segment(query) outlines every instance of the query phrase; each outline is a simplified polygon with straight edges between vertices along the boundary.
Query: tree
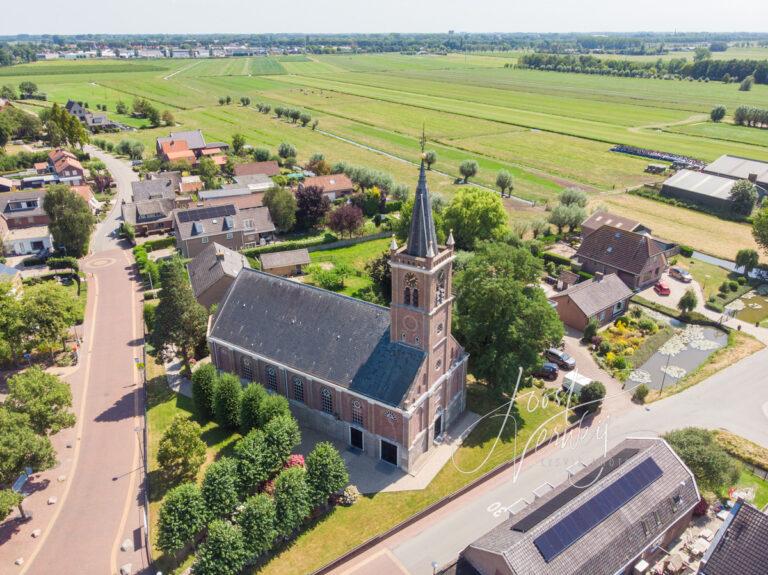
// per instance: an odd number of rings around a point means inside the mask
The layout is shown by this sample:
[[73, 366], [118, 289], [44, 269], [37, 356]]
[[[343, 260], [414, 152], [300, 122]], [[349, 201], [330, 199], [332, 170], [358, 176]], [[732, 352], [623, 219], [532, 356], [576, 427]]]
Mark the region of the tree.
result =
[[163, 123], [167, 126], [171, 126], [175, 125], [175, 117], [171, 111], [166, 109], [162, 113], [161, 119]]
[[709, 48], [704, 46], [697, 46], [694, 51], [694, 62], [702, 62], [711, 58], [711, 52]]
[[296, 225], [301, 229], [306, 230], [316, 228], [323, 220], [330, 207], [330, 201], [323, 193], [323, 189], [316, 186], [300, 186], [296, 193], [297, 210], [296, 213]]
[[319, 442], [308, 456], [306, 461], [307, 473], [307, 484], [309, 488], [310, 500], [313, 506], [318, 506], [326, 503], [330, 495], [343, 489], [349, 483], [349, 475], [344, 461], [336, 448], [330, 442]]
[[272, 419], [281, 416], [290, 416], [291, 414], [288, 400], [284, 396], [276, 394], [266, 394], [259, 406], [257, 423], [258, 427], [263, 429]]
[[237, 468], [238, 481], [241, 492], [252, 493], [265, 481], [269, 479], [272, 469], [268, 467], [271, 463], [271, 458], [267, 456], [267, 448], [263, 431], [253, 429], [235, 444], [234, 452]]
[[693, 289], [687, 289], [683, 295], [678, 302], [677, 306], [683, 315], [687, 316], [690, 312], [694, 310], [698, 304], [697, 297]]
[[469, 178], [473, 177], [477, 174], [479, 167], [477, 162], [473, 160], [464, 160], [460, 165], [459, 170], [463, 178], [464, 184], [468, 183]]
[[116, 104], [115, 110], [117, 114], [124, 115], [128, 114], [128, 109], [126, 103], [120, 100]]
[[229, 429], [238, 429], [240, 425], [240, 418], [242, 394], [242, 387], [239, 379], [235, 374], [225, 373], [220, 376], [214, 392], [214, 412], [216, 417], [216, 421], [223, 427]]
[[715, 492], [719, 492], [721, 488], [729, 486], [737, 481], [740, 470], [738, 465], [716, 441], [711, 431], [703, 429], [690, 427], [667, 433], [664, 437], [677, 454], [693, 473], [700, 488]]
[[7, 84], [0, 87], [0, 98], [2, 98], [10, 100], [14, 100], [18, 99], [18, 95], [15, 89], [12, 85]]
[[83, 257], [87, 252], [91, 233], [95, 224], [95, 220], [90, 207], [84, 199], [76, 193], [66, 184], [57, 184], [49, 187], [43, 202], [44, 209], [50, 220], [49, 230], [57, 246], [62, 246], [68, 256]]
[[275, 490], [274, 497], [277, 521], [275, 526], [279, 534], [287, 537], [297, 529], [310, 512], [310, 494], [306, 479], [307, 473], [303, 467], [293, 467], [284, 470], [278, 475], [275, 481]]
[[5, 342], [8, 346], [12, 361], [17, 362], [24, 349], [24, 339], [26, 336], [26, 325], [24, 321], [22, 300], [19, 299], [17, 292], [13, 285], [7, 281], [0, 281], [0, 341]]
[[509, 189], [510, 194], [513, 188], [513, 179], [509, 172], [505, 170], [500, 170], [497, 175], [496, 181], [496, 185], [500, 190], [502, 198]]
[[294, 195], [291, 191], [281, 187], [276, 186], [266, 191], [263, 197], [263, 204], [268, 207], [270, 215], [275, 226], [279, 232], [288, 232], [293, 228], [296, 222], [297, 201]]
[[246, 143], [246, 139], [244, 135], [240, 133], [235, 133], [232, 138], [232, 150], [235, 154], [239, 156], [244, 153], [244, 148]]
[[455, 318], [457, 333], [470, 355], [471, 368], [476, 377], [487, 380], [490, 388], [497, 393], [511, 390], [516, 380], [519, 366], [529, 372], [540, 365], [542, 351], [561, 340], [564, 333], [563, 324], [541, 288], [537, 286], [542, 270], [542, 262], [533, 256], [527, 248], [518, 248], [503, 244], [482, 243], [476, 251], [475, 255], [456, 276], [455, 286], [457, 302]]
[[265, 148], [253, 148], [252, 153], [254, 160], [259, 162], [268, 161], [271, 155], [269, 150]]
[[199, 424], [181, 415], [176, 415], [160, 440], [157, 458], [158, 464], [163, 475], [173, 484], [183, 481], [193, 481], [197, 475], [198, 470], [206, 461], [206, 446], [201, 437], [202, 430]]
[[492, 239], [500, 237], [506, 228], [507, 222], [507, 214], [500, 198], [491, 191], [477, 188], [462, 188], [454, 197], [448, 205], [443, 215], [445, 231], [452, 229], [457, 249], [472, 250], [479, 241]]
[[739, 180], [733, 186], [730, 193], [731, 209], [735, 213], [740, 215], [749, 216], [754, 208], [758, 198], [757, 189], [754, 183], [748, 180]]
[[364, 220], [363, 212], [359, 207], [349, 204], [342, 204], [329, 213], [327, 226], [333, 231], [341, 235], [346, 235], [351, 236], [355, 233], [362, 227]]
[[34, 82], [28, 81], [22, 81], [19, 85], [19, 92], [24, 96], [28, 97], [33, 95], [38, 92], [38, 86]]
[[756, 213], [753, 218], [753, 228], [752, 230], [753, 236], [757, 244], [768, 254], [768, 207], [764, 207]]
[[244, 97], [246, 96], [240, 98], [240, 102], [243, 107], [246, 107], [250, 105], [251, 101], [252, 100], [248, 97]]
[[192, 396], [198, 418], [202, 421], [208, 421], [214, 416], [213, 403], [213, 399], [217, 381], [217, 372], [215, 366], [210, 363], [206, 363], [198, 368], [192, 375]]
[[267, 467], [271, 473], [279, 470], [287, 460], [293, 449], [301, 442], [301, 436], [297, 422], [291, 415], [280, 415], [270, 420], [264, 427], [265, 459]]
[[36, 366], [15, 375], [8, 380], [8, 395], [4, 404], [7, 409], [13, 412], [26, 414], [34, 431], [41, 435], [53, 435], [63, 429], [74, 426], [76, 420], [74, 414], [69, 410], [72, 406], [72, 393], [69, 384], [61, 381], [58, 376], [45, 372]]
[[284, 163], [289, 164], [289, 160], [295, 159], [297, 152], [295, 147], [291, 144], [283, 142], [279, 145], [278, 152], [279, 157], [283, 159]]
[[[262, 404], [269, 396], [264, 388], [258, 383], [250, 383], [245, 389], [242, 395], [241, 404], [240, 424], [241, 432], [244, 436], [251, 430], [260, 426], [260, 417], [262, 410]], [[283, 396], [273, 396], [277, 398]]]
[[305, 112], [300, 114], [299, 119], [300, 122], [303, 127], [306, 127], [312, 119], [310, 114], [309, 114]]
[[558, 233], [562, 233], [564, 227], [569, 227], [571, 231], [580, 225], [587, 217], [586, 210], [576, 204], [566, 205], [568, 204], [559, 204], [554, 208], [550, 214], [548, 221], [558, 228]]
[[0, 492], [0, 522], [4, 521], [10, 514], [14, 507], [18, 507], [21, 512], [21, 505], [24, 497], [19, 493], [14, 492], [12, 489], [2, 489]]
[[385, 305], [389, 305], [391, 301], [391, 284], [392, 280], [391, 276], [390, 257], [389, 251], [385, 251], [378, 257], [366, 263], [365, 269], [372, 281], [374, 290]]
[[737, 267], [744, 267], [744, 276], [748, 276], [749, 272], [757, 266], [759, 262], [759, 256], [756, 250], [747, 248], [738, 250], [735, 261]]
[[204, 184], [206, 189], [215, 189], [219, 187], [219, 168], [211, 158], [206, 156], [199, 160], [197, 167], [197, 172]]
[[752, 87], [754, 83], [754, 77], [750, 75], [750, 76], [745, 77], [740, 84], [739, 89], [739, 91], [751, 91]]
[[157, 541], [158, 548], [165, 553], [175, 555], [195, 539], [205, 526], [206, 518], [206, 510], [205, 503], [199, 488], [193, 483], [185, 483], [170, 490], [165, 497], [160, 508], [157, 525], [158, 532]]
[[27, 414], [12, 412], [0, 404], [0, 485], [12, 483], [22, 471], [29, 467], [35, 472], [47, 470], [54, 466], [56, 462], [56, 455], [48, 436], [39, 435], [33, 429]]
[[205, 340], [206, 335], [208, 314], [205, 308], [197, 302], [192, 291], [186, 269], [181, 259], [177, 257], [164, 261], [160, 269], [160, 280], [162, 287], [159, 294], [159, 302], [156, 310], [154, 326], [148, 338], [161, 358], [169, 358], [176, 353], [180, 353], [184, 363], [187, 367], [195, 349], [201, 346]]
[[583, 341], [590, 342], [594, 337], [597, 333], [599, 326], [595, 318], [591, 318], [586, 325], [582, 337]]
[[242, 531], [239, 526], [220, 520], [215, 520], [208, 527], [208, 535], [204, 543], [200, 545], [195, 557], [195, 562], [192, 568], [192, 575], [238, 575], [244, 567], [248, 558], [248, 554]]
[[44, 347], [49, 348], [52, 362], [54, 358], [53, 351], [56, 345], [65, 341], [70, 326], [74, 324], [77, 316], [76, 304], [75, 300], [65, 287], [55, 282], [45, 282], [26, 288], [22, 300], [22, 316], [25, 335], [29, 344], [35, 347]]
[[239, 501], [238, 492], [238, 478], [236, 461], [229, 457], [223, 457], [209, 465], [205, 472], [201, 489], [202, 496], [205, 502], [206, 511], [208, 519], [225, 518], [230, 517], [234, 511]]
[[437, 153], [431, 149], [424, 154], [424, 161], [426, 164], [428, 170], [431, 170], [432, 166], [437, 162], [438, 158]]
[[0, 124], [0, 150], [4, 148], [7, 144], [10, 138], [9, 130], [2, 124]]
[[154, 127], [160, 126], [161, 122], [161, 117], [160, 113], [157, 108], [153, 106], [149, 106], [146, 111], [146, 116], [151, 126]]
[[264, 494], [258, 494], [246, 500], [237, 518], [237, 522], [242, 531], [248, 553], [252, 556], [258, 556], [267, 552], [272, 546], [277, 534], [275, 527], [276, 519], [275, 505], [272, 498]]
[[579, 402], [578, 411], [581, 413], [594, 413], [599, 409], [606, 394], [606, 390], [604, 384], [599, 381], [592, 381], [582, 389], [579, 395]]
[[727, 110], [725, 106], [719, 105], [711, 109], [710, 117], [713, 122], [720, 122], [725, 116]]
[[560, 204], [570, 206], [574, 205], [582, 208], [586, 207], [589, 199], [586, 193], [582, 190], [578, 188], [567, 188], [561, 193], [559, 198]]

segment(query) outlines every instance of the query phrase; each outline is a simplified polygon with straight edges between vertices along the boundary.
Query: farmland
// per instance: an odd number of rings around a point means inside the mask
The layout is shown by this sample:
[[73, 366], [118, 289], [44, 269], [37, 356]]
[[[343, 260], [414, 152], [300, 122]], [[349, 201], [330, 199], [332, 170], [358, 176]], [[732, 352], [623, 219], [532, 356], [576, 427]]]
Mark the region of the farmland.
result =
[[[250, 144], [274, 148], [285, 140], [297, 146], [300, 161], [319, 151], [331, 162], [342, 160], [390, 172], [398, 182], [413, 186], [422, 128], [426, 131], [427, 147], [436, 151], [439, 159], [429, 177], [432, 190], [449, 198], [457, 190], [458, 166], [465, 159], [475, 159], [481, 169], [471, 182], [493, 188], [497, 171], [505, 169], [515, 177], [513, 194], [541, 205], [550, 202], [564, 186], [579, 186], [594, 195], [593, 205], [604, 203], [626, 213], [658, 218], [659, 207], [615, 192], [662, 179], [643, 172], [648, 161], [611, 152], [612, 144], [621, 143], [688, 155], [708, 161], [726, 153], [768, 160], [768, 131], [709, 121], [712, 106], [724, 104], [731, 113], [739, 105], [760, 106], [768, 99], [768, 86], [756, 85], [751, 92], [740, 92], [734, 84], [619, 78], [504, 68], [520, 53], [414, 56], [395, 54], [254, 57], [207, 60], [44, 62], [3, 69], [0, 83], [16, 84], [25, 79], [34, 80], [51, 101], [63, 103], [69, 98], [107, 105], [113, 116], [115, 103], [141, 97], [174, 114], [179, 129], [201, 128], [210, 140], [230, 140], [233, 133], [242, 132]], [[241, 96], [272, 105], [296, 107], [308, 112], [320, 122], [315, 132], [238, 104]], [[703, 250], [732, 257], [718, 242], [695, 243], [703, 229], [660, 224], [659, 230], [670, 228], [669, 238], [692, 236], [688, 242]], [[139, 130], [127, 136], [143, 141], [150, 151], [155, 138], [169, 128]], [[747, 227], [723, 221], [724, 228], [732, 228], [733, 243], [751, 242]], [[145, 124], [135, 118], [115, 117], [138, 128]], [[222, 106], [218, 103], [221, 96], [231, 96], [234, 104]]]

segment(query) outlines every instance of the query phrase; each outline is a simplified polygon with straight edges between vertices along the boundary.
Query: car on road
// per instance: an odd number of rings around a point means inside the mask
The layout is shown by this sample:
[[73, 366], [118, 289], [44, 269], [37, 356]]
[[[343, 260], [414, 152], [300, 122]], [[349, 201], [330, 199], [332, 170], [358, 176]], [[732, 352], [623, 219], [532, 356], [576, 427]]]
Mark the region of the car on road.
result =
[[669, 272], [669, 276], [680, 281], [684, 283], [688, 283], [692, 282], [692, 275], [686, 269], [676, 266], [670, 268]]
[[576, 362], [574, 358], [564, 351], [553, 347], [547, 350], [544, 354], [549, 361], [557, 365], [560, 369], [569, 370], [576, 367]]
[[670, 295], [671, 291], [668, 285], [662, 281], [658, 281], [653, 287], [654, 291], [661, 296], [666, 296]]
[[537, 378], [543, 379], [549, 381], [553, 381], [557, 378], [558, 374], [558, 367], [555, 363], [549, 362], [544, 362], [542, 366], [533, 372], [533, 376]]

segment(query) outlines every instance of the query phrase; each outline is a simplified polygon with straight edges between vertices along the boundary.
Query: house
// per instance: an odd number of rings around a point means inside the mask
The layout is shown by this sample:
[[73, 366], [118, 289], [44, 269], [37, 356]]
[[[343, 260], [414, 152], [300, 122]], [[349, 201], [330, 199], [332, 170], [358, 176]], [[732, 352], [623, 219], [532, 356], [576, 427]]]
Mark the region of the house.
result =
[[703, 172], [737, 180], [743, 179], [751, 181], [768, 192], [768, 162], [760, 161], [736, 156], [724, 155], [703, 168]]
[[609, 575], [634, 573], [635, 566], [662, 556], [671, 544], [686, 528], [700, 497], [694, 476], [665, 441], [658, 438], [639, 439], [629, 438], [565, 480], [556, 487], [478, 539], [463, 551], [462, 558], [481, 575]]
[[69, 153], [57, 155], [56, 159], [52, 164], [52, 172], [56, 175], [59, 182], [63, 183], [67, 183], [71, 185], [78, 185], [82, 183], [85, 177], [85, 170], [81, 163]]
[[194, 257], [206, 248], [208, 243], [215, 242], [235, 251], [255, 246], [262, 242], [272, 241], [275, 229], [269, 211], [266, 207], [241, 210], [232, 204], [225, 204], [221, 206], [197, 208], [186, 210], [177, 210], [174, 215], [174, 228], [176, 236], [176, 244], [184, 257]]
[[14, 295], [19, 294], [23, 291], [23, 282], [20, 270], [0, 263], [0, 282], [11, 283], [11, 291]]
[[136, 235], [145, 236], [155, 233], [167, 233], [172, 231], [174, 223], [173, 214], [176, 205], [174, 200], [163, 198], [122, 204], [121, 209], [123, 221], [134, 226]]
[[651, 230], [635, 220], [614, 214], [604, 210], [597, 210], [581, 224], [582, 238], [587, 236], [604, 225], [610, 225], [620, 229], [641, 233], [650, 234]]
[[595, 319], [600, 326], [608, 324], [624, 313], [627, 309], [629, 300], [635, 293], [615, 274], [604, 275], [598, 271], [593, 279], [578, 283], [551, 297], [549, 301], [556, 302], [556, 310], [563, 323], [582, 332], [591, 319]]
[[270, 189], [275, 185], [271, 178], [264, 174], [255, 174], [251, 175], [247, 175], [235, 176], [234, 179], [237, 185], [247, 187], [252, 193], [263, 193]]
[[21, 185], [21, 181], [7, 178], [0, 176], [0, 192], [8, 192], [20, 188]]
[[182, 140], [173, 140], [161, 144], [159, 155], [165, 162], [188, 162], [190, 165], [195, 163], [197, 158], [194, 152], [189, 147], [186, 141]]
[[169, 162], [184, 161], [194, 164], [198, 162], [201, 157], [208, 156], [218, 165], [226, 164], [226, 158], [223, 154], [228, 148], [228, 144], [222, 142], [206, 143], [203, 134], [199, 129], [193, 131], [171, 132], [169, 136], [156, 138], [156, 154], [162, 159]]
[[661, 194], [667, 196], [698, 204], [722, 211], [729, 211], [731, 207], [730, 193], [737, 180], [712, 174], [686, 169], [682, 169], [662, 183]]
[[70, 114], [74, 116], [83, 123], [85, 123], [87, 115], [90, 115], [90, 110], [84, 106], [82, 102], [77, 102], [72, 100], [68, 100], [65, 106], [66, 111]]
[[76, 102], [72, 100], [68, 100], [65, 108], [70, 114], [74, 116], [88, 128], [92, 132], [100, 132], [118, 129], [118, 125], [111, 121], [105, 113], [93, 112], [84, 106], [82, 102]]
[[91, 188], [89, 185], [79, 185], [77, 186], [71, 186], [71, 190], [81, 197], [89, 206], [95, 215], [102, 207], [102, 203], [98, 201], [95, 197]]
[[739, 498], [713, 539], [700, 564], [699, 575], [765, 575], [768, 564], [768, 515]]
[[203, 189], [204, 185], [199, 176], [195, 175], [181, 177], [180, 186], [179, 190], [181, 194], [190, 194], [198, 192]]
[[21, 228], [7, 228], [0, 221], [0, 236], [2, 237], [4, 253], [8, 255], [26, 255], [35, 254], [42, 250], [51, 250], [53, 245], [53, 241], [47, 225], [33, 225]]
[[177, 184], [172, 177], [154, 177], [154, 178], [131, 182], [133, 202], [137, 203], [152, 200], [164, 199], [169, 200], [174, 200], [176, 196]]
[[260, 258], [262, 270], [271, 274], [285, 277], [303, 274], [305, 267], [311, 263], [311, 260], [307, 248], [300, 249], [261, 254]]
[[229, 198], [239, 196], [246, 196], [252, 194], [249, 188], [235, 184], [233, 185], [225, 185], [218, 189], [212, 190], [204, 190], [199, 192], [198, 197], [202, 200]]
[[243, 380], [262, 382], [269, 392], [286, 396], [299, 422], [345, 443], [366, 455], [398, 467], [412, 474], [417, 472], [442, 439], [444, 433], [465, 412], [467, 355], [451, 334], [453, 238], [449, 236], [446, 246], [438, 245], [426, 181], [426, 171], [423, 163], [420, 170], [407, 246], [399, 247], [393, 242], [390, 252], [393, 300], [390, 309], [257, 270], [242, 270], [230, 289], [210, 327], [208, 338], [213, 363], [221, 370], [238, 374]]
[[615, 274], [632, 290], [638, 290], [653, 284], [659, 280], [666, 266], [666, 258], [662, 249], [656, 241], [646, 235], [624, 230], [608, 225], [604, 225], [584, 238], [575, 255], [576, 260], [580, 263], [583, 271], [593, 274], [599, 272], [604, 275]]
[[317, 187], [322, 189], [325, 196], [331, 201], [354, 192], [354, 186], [349, 177], [344, 174], [332, 174], [332, 175], [308, 177], [303, 182], [299, 183], [299, 189], [310, 187]]
[[34, 226], [47, 226], [50, 221], [48, 216], [43, 207], [43, 203], [46, 192], [42, 189], [29, 191], [17, 191], [0, 195], [0, 217], [8, 229], [19, 229]]
[[234, 280], [243, 268], [250, 268], [250, 264], [245, 256], [213, 241], [188, 263], [189, 276], [194, 294], [199, 303], [208, 309], [215, 304], [219, 304]]
[[51, 166], [47, 163], [49, 162], [38, 162], [34, 164], [34, 168], [37, 174], [45, 174], [49, 172], [51, 168]]
[[266, 161], [262, 162], [252, 162], [237, 164], [234, 167], [234, 176], [246, 176], [262, 174], [271, 177], [276, 176], [280, 174], [280, 167], [276, 161]]

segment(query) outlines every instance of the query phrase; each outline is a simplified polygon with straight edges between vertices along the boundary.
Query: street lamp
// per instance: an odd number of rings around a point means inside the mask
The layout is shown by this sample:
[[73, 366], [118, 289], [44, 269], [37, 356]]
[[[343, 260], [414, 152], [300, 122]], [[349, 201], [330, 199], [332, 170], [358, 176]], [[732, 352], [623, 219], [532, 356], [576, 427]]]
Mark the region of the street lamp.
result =
[[659, 392], [661, 394], [663, 391], [663, 389], [666, 377], [669, 364], [671, 358], [671, 354], [669, 354], [665, 369], [664, 369], [663, 373], [663, 377], [661, 385], [661, 388]]

